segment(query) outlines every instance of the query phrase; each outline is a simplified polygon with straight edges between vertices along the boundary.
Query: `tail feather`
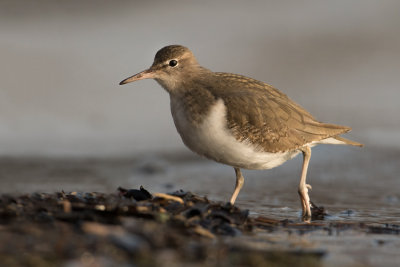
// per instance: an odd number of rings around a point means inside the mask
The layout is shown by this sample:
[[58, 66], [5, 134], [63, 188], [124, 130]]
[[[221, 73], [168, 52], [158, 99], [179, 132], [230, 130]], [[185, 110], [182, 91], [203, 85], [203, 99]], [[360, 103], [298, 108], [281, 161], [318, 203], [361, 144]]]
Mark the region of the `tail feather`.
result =
[[361, 147], [364, 146], [363, 144], [347, 139], [337, 135], [338, 136], [333, 136], [316, 142], [314, 143], [323, 144], [328, 144], [345, 145], [350, 145], [357, 146]]
[[361, 147], [365, 146], [364, 145], [360, 143], [344, 138], [340, 136], [334, 136], [333, 138], [341, 142], [342, 142], [347, 145], [351, 145]]

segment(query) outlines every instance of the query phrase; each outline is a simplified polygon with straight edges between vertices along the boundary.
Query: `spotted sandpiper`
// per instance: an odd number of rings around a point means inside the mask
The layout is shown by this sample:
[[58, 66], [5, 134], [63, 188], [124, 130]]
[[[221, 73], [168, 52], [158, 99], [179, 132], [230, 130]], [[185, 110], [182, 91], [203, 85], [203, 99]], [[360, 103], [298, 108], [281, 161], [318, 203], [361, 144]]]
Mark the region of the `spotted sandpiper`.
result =
[[240, 169], [271, 169], [294, 157], [301, 152], [303, 156], [302, 171], [298, 191], [302, 206], [303, 220], [311, 217], [310, 199], [307, 191], [312, 188], [306, 181], [307, 170], [311, 155], [311, 147], [320, 144], [340, 144], [362, 146], [362, 144], [338, 136], [351, 130], [349, 127], [319, 122], [308, 112], [290, 99], [284, 94], [268, 84], [241, 75], [212, 71], [200, 66], [193, 54], [188, 48], [180, 45], [170, 45], [161, 49], [156, 53], [154, 61], [151, 67], [120, 82], [120, 85], [144, 79], [155, 79], [169, 94], [172, 114], [175, 125], [185, 145], [193, 151], [208, 158], [233, 167], [236, 174], [236, 185], [229, 203], [233, 205], [244, 183], [244, 178]]

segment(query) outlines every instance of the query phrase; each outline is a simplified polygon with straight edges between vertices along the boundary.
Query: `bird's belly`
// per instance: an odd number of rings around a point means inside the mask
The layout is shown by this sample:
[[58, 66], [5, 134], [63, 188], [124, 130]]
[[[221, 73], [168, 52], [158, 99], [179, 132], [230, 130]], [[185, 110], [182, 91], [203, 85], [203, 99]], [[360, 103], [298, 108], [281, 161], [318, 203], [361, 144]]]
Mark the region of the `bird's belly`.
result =
[[171, 106], [172, 113], [176, 127], [185, 145], [193, 151], [208, 158], [212, 159], [218, 162], [237, 167], [248, 169], [269, 169], [278, 166], [297, 155], [300, 151], [293, 151], [274, 153], [260, 151], [254, 145], [247, 142], [239, 142], [227, 128], [226, 115], [226, 108], [222, 100], [218, 100], [215, 105], [211, 107], [209, 112], [202, 122], [198, 124], [191, 122], [185, 114], [184, 110], [179, 108], [179, 105]]

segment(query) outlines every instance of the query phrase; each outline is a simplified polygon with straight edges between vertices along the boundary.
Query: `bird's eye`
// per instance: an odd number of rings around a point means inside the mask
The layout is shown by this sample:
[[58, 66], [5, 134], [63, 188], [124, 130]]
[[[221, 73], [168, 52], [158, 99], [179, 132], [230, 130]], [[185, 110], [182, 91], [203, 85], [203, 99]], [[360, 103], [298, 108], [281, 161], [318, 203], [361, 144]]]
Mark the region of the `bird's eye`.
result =
[[174, 67], [179, 63], [175, 60], [170, 60], [169, 62], [169, 66]]

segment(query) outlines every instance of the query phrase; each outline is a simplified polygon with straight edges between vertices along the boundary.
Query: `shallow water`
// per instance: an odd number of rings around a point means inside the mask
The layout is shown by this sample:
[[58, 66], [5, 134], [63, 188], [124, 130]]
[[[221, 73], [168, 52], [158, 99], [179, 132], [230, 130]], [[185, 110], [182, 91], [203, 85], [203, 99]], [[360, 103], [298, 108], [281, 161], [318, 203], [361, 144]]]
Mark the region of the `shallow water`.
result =
[[[232, 168], [196, 156], [189, 152], [144, 155], [140, 158], [88, 159], [79, 158], [65, 159], [51, 159], [41, 158], [23, 159], [1, 158], [0, 163], [0, 194], [39, 192], [70, 191], [84, 191], [115, 192], [118, 186], [130, 188], [137, 188], [142, 185], [151, 192], [168, 192], [180, 189], [191, 191], [201, 195], [206, 195], [209, 199], [226, 202], [230, 198], [235, 182], [234, 172]], [[359, 148], [332, 146], [320, 146], [313, 149], [307, 182], [313, 186], [310, 196], [312, 201], [319, 206], [324, 206], [329, 216], [325, 217], [325, 222], [345, 221], [351, 223], [370, 223], [397, 227], [400, 223], [400, 180], [398, 176], [400, 154], [400, 150], [383, 150], [375, 148]], [[400, 239], [397, 233], [367, 233], [353, 229], [333, 232], [326, 228], [306, 233], [293, 235], [285, 230], [268, 233], [261, 232], [252, 237], [242, 237], [244, 241], [256, 246], [260, 242], [274, 249], [309, 248], [328, 252], [323, 261], [324, 266], [364, 266], [396, 266], [399, 261]], [[275, 169], [263, 171], [244, 171], [245, 183], [236, 203], [240, 208], [249, 209], [251, 216], [255, 218], [259, 216], [281, 220], [287, 219], [300, 223], [300, 204], [297, 193], [297, 188], [301, 167], [301, 157], [298, 157]]]
[[[167, 192], [180, 189], [191, 191], [218, 201], [228, 201], [233, 190], [235, 182], [235, 176], [232, 168], [193, 155], [189, 152], [168, 154], [146, 155], [141, 158], [97, 159], [17, 159], [3, 158], [0, 163], [0, 193], [20, 193], [37, 191], [50, 192], [58, 190], [73, 191], [90, 191], [113, 192], [118, 186], [137, 188], [141, 185], [153, 192]], [[311, 200], [318, 206], [324, 206], [328, 214], [327, 220], [341, 220], [392, 223], [400, 224], [400, 180], [398, 176], [399, 170], [400, 151], [383, 151], [372, 148], [362, 148], [321, 146], [314, 148], [307, 180], [314, 187], [310, 193]], [[252, 171], [244, 170], [245, 184], [237, 200], [236, 205], [249, 209], [254, 216], [267, 216], [279, 219], [288, 219], [299, 220], [300, 204], [297, 192], [302, 158], [299, 156], [276, 169], [261, 171]]]

